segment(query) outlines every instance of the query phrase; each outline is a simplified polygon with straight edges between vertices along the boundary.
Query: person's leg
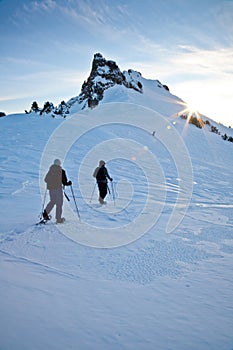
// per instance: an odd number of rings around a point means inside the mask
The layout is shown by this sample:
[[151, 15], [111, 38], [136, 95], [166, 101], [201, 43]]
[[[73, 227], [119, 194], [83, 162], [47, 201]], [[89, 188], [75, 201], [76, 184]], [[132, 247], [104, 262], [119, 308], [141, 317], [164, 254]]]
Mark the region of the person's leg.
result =
[[63, 193], [62, 189], [58, 189], [60, 190], [56, 190], [56, 220], [59, 221], [61, 220], [62, 213], [63, 199]]
[[107, 184], [105, 183], [100, 182], [102, 183], [98, 183], [99, 191], [99, 202], [102, 204], [104, 204], [104, 199], [107, 193]]
[[45, 209], [46, 213], [49, 214], [53, 208], [56, 203], [56, 194], [55, 190], [49, 190], [50, 200], [50, 201], [47, 205]]
[[100, 182], [96, 183], [98, 184], [99, 194], [99, 202], [102, 203], [103, 201], [103, 199], [101, 197], [101, 183]]
[[101, 194], [103, 194], [100, 196], [104, 199], [106, 197], [107, 193], [107, 183], [103, 183], [103, 186]]

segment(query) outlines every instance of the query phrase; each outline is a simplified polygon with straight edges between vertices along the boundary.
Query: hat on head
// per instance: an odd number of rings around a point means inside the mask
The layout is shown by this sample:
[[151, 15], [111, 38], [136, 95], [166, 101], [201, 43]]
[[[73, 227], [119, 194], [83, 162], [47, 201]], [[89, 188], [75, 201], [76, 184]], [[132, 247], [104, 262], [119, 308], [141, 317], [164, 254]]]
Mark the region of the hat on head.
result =
[[105, 161], [104, 160], [100, 160], [99, 162], [99, 166], [101, 166], [105, 165]]
[[54, 165], [58, 165], [61, 166], [61, 161], [59, 159], [55, 159], [54, 161]]

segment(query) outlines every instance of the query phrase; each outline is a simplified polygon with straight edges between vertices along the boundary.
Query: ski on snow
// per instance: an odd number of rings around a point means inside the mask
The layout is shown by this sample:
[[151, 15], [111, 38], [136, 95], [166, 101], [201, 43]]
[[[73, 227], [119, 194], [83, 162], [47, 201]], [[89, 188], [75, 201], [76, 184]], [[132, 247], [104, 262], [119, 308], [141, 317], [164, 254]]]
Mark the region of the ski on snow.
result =
[[40, 225], [45, 224], [50, 220], [42, 219], [40, 221], [36, 223], [36, 225]]
[[36, 223], [36, 225], [40, 225], [45, 224], [49, 221], [50, 221], [51, 217], [50, 215], [49, 218], [49, 219], [42, 218], [39, 222]]

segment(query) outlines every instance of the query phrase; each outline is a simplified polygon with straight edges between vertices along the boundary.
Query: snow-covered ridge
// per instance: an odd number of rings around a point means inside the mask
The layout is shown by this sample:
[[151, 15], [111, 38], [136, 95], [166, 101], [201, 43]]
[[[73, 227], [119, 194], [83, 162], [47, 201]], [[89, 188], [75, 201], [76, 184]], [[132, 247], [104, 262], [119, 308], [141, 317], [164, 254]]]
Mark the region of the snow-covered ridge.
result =
[[[35, 112], [41, 114], [39, 115], [50, 114], [54, 117], [57, 115], [64, 117], [68, 114], [72, 113], [73, 110], [78, 111], [83, 109], [96, 107], [104, 99], [107, 90], [115, 86], [124, 87], [124, 93], [127, 97], [129, 90], [135, 91], [139, 94], [143, 94], [144, 90], [143, 86], [147, 79], [143, 78], [140, 72], [134, 71], [132, 68], [122, 72], [114, 60], [107, 60], [99, 53], [95, 53], [92, 63], [92, 68], [89, 77], [84, 82], [81, 88], [81, 93], [77, 96], [73, 97], [66, 102], [62, 101], [58, 106], [54, 106], [52, 102], [47, 101], [43, 108], [39, 108], [38, 103], [33, 102], [31, 109], [28, 113]], [[152, 91], [158, 88], [162, 90], [169, 92], [169, 88], [157, 80], [153, 80], [153, 84]], [[162, 92], [158, 89], [157, 94]]]
[[[67, 103], [68, 106], [72, 106], [75, 104], [81, 104], [81, 109], [88, 108], [93, 108], [97, 106], [103, 99], [105, 95], [106, 90], [113, 87], [117, 85], [125, 87], [125, 94], [127, 95], [128, 92], [127, 89], [131, 89], [137, 92], [142, 94], [144, 93], [143, 86], [143, 78], [140, 72], [138, 72], [132, 69], [128, 69], [128, 71], [121, 71], [116, 62], [110, 60], [106, 60], [100, 53], [96, 53], [93, 60], [91, 73], [87, 80], [83, 84], [81, 89], [81, 93], [76, 97], [70, 99]], [[154, 84], [154, 88], [158, 87], [169, 91], [168, 86], [161, 84], [157, 79]]]
[[63, 101], [56, 107], [52, 103], [48, 101], [44, 104], [43, 108], [39, 108], [38, 104], [34, 101], [29, 112], [25, 112], [30, 114], [34, 112], [42, 116], [47, 115], [54, 117], [58, 116], [65, 118], [67, 115], [80, 112], [81, 110], [92, 109], [103, 103], [116, 102], [128, 102], [144, 106], [152, 109], [169, 118], [173, 116], [181, 117], [185, 123], [192, 124], [201, 129], [204, 128], [209, 131], [221, 136], [223, 140], [233, 142], [233, 134], [231, 129], [219, 125], [210, 119], [202, 115], [190, 115], [190, 111], [185, 111], [186, 105], [184, 101], [170, 92], [168, 86], [163, 84], [158, 80], [153, 80], [142, 77], [141, 73], [131, 69], [122, 72], [115, 61], [105, 59], [100, 53], [96, 53], [93, 58], [91, 71], [89, 77], [84, 81], [79, 95], [71, 98], [67, 102]]

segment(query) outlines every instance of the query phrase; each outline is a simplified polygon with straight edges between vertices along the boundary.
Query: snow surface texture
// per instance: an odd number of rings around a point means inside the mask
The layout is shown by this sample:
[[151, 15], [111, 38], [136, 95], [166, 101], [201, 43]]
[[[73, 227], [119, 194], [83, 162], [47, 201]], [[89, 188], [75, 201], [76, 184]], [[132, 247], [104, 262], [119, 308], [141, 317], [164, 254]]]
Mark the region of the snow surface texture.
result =
[[[233, 145], [205, 129], [201, 130], [176, 117], [177, 105], [170, 99], [165, 118], [157, 116], [152, 124], [149, 117], [141, 116], [145, 125], [141, 128], [140, 112], [144, 109], [135, 105], [137, 112], [133, 121], [129, 114], [125, 112], [125, 123], [116, 120], [112, 124], [112, 115], [116, 115], [116, 103], [101, 107], [65, 120], [34, 115], [13, 115], [1, 119], [0, 189], [1, 207], [1, 237], [0, 248], [1, 270], [1, 310], [0, 349], [49, 350], [79, 349], [84, 350], [96, 349], [191, 350], [233, 350], [232, 286], [233, 220], [232, 189]], [[63, 166], [72, 182], [81, 218], [79, 222], [70, 188], [65, 189], [71, 202], [64, 202], [64, 214], [67, 220], [64, 225], [55, 225], [53, 220], [44, 226], [34, 226], [40, 213], [45, 190], [43, 179], [48, 165], [57, 157], [63, 159]], [[107, 205], [99, 208], [97, 190], [92, 173], [102, 157], [107, 161], [106, 165], [114, 181], [107, 198]], [[123, 92], [123, 86], [108, 89], [106, 98], [111, 102]], [[124, 238], [124, 229], [136, 222], [138, 228], [133, 227], [132, 236]], [[160, 105], [158, 95], [156, 101], [158, 110], [167, 108], [162, 94]], [[175, 209], [176, 221], [172, 220], [172, 229], [169, 234], [167, 228]], [[69, 137], [59, 132], [71, 124]], [[183, 146], [180, 150], [180, 158], [185, 160], [182, 169], [177, 150], [177, 144]], [[151, 213], [154, 221], [147, 227], [144, 216], [151, 220]], [[128, 112], [133, 105], [119, 105]], [[130, 91], [127, 97], [140, 96], [134, 91]], [[114, 242], [114, 233], [123, 240]], [[107, 120], [105, 110], [109, 116], [109, 123], [103, 124]], [[75, 135], [82, 134], [74, 143]], [[89, 119], [92, 114], [94, 122]]]

